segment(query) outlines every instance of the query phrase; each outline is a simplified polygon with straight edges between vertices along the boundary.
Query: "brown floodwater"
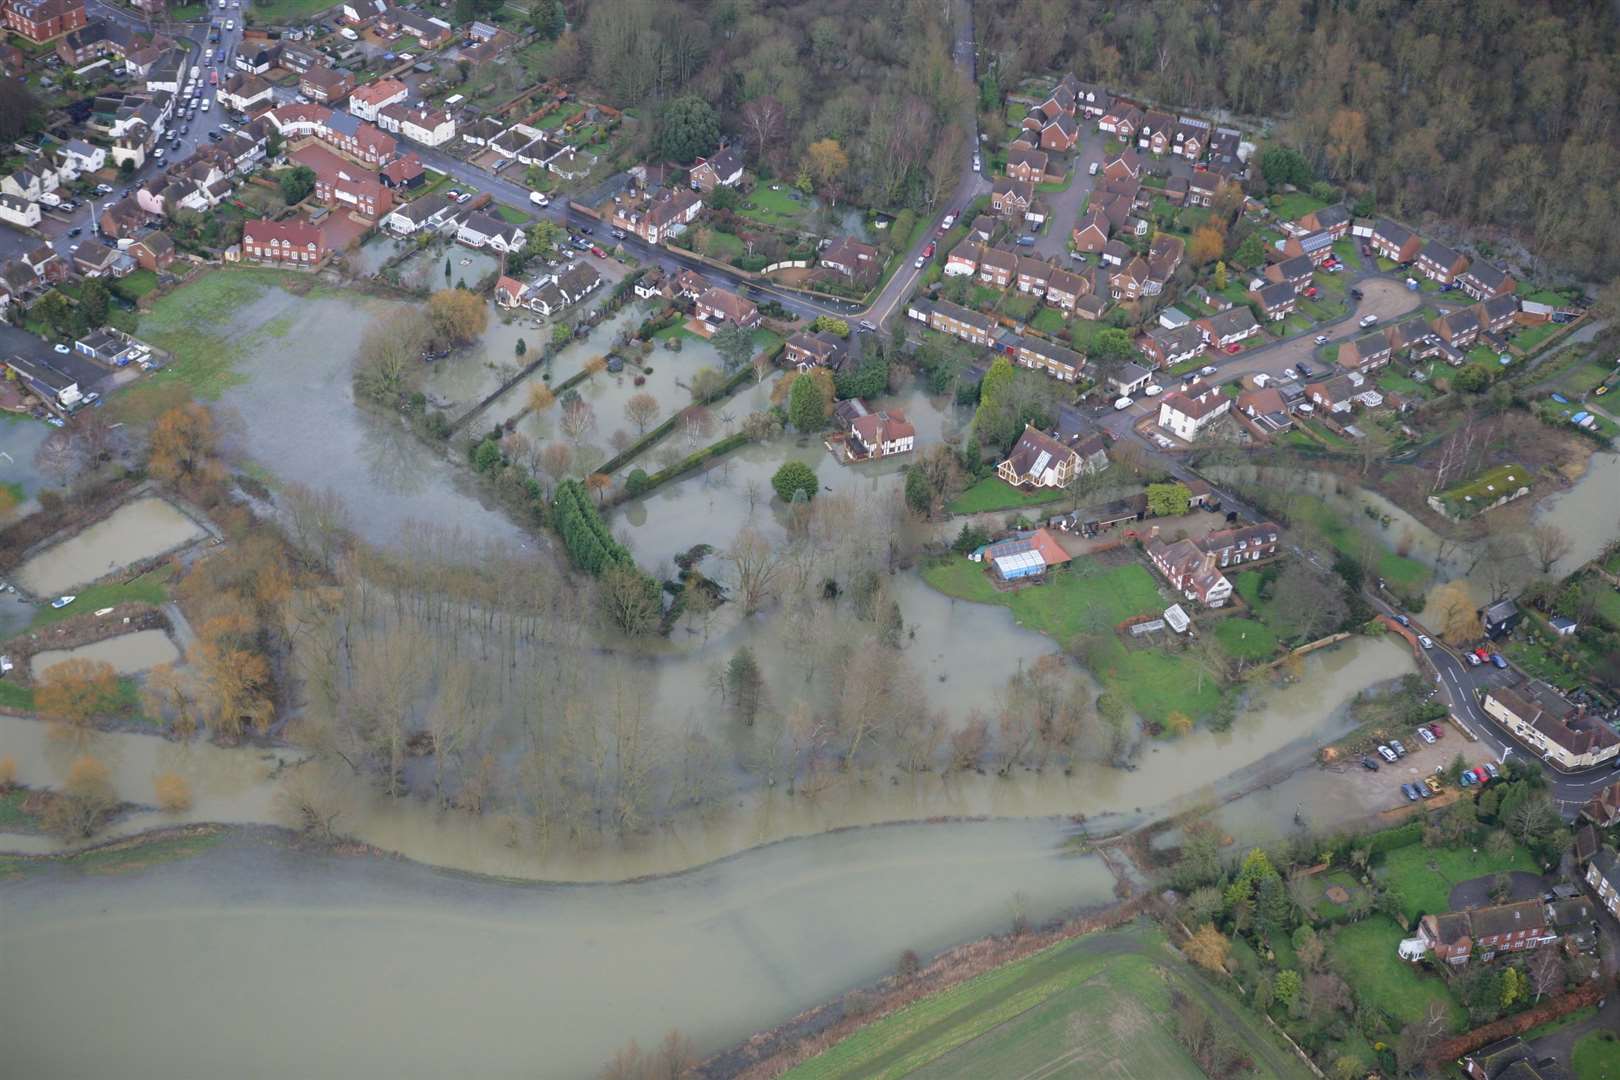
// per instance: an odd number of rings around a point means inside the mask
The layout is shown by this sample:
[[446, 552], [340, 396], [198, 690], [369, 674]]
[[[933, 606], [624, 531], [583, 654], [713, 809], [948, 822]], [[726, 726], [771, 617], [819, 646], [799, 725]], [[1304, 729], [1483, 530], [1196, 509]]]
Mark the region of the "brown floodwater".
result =
[[96, 580], [129, 565], [157, 556], [203, 537], [205, 531], [166, 500], [154, 496], [133, 500], [75, 535], [34, 555], [17, 570], [16, 583], [38, 596], [50, 596]]
[[164, 630], [149, 629], [125, 634], [74, 648], [42, 651], [31, 656], [30, 673], [37, 679], [53, 666], [70, 659], [84, 659], [109, 663], [119, 674], [133, 674], [179, 659], [180, 652]]

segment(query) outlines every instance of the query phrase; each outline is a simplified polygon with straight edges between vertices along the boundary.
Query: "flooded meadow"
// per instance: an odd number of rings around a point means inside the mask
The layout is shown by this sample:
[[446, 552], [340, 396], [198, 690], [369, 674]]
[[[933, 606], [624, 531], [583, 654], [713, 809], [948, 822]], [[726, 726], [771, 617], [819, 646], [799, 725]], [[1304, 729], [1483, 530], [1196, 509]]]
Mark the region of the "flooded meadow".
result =
[[151, 495], [126, 503], [98, 522], [32, 556], [16, 571], [17, 584], [38, 596], [50, 596], [93, 581], [131, 565], [180, 548], [207, 535], [204, 529], [166, 500]]
[[30, 672], [36, 680], [54, 665], [70, 660], [81, 659], [108, 663], [121, 675], [135, 674], [179, 659], [181, 653], [166, 632], [150, 628], [121, 635], [69, 649], [46, 650], [34, 654], [30, 660]]

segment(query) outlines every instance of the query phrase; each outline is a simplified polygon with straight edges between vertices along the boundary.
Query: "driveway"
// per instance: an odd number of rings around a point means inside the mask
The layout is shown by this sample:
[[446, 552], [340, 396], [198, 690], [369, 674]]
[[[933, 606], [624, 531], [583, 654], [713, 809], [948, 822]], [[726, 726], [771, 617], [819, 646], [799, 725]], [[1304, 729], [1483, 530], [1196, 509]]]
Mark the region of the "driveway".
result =
[[1097, 178], [1089, 174], [1090, 165], [1098, 162], [1099, 170], [1105, 153], [1101, 134], [1090, 133], [1080, 141], [1080, 150], [1070, 165], [1071, 172], [1069, 186], [1061, 191], [1040, 196], [1048, 211], [1047, 229], [1037, 237], [1034, 250], [1039, 257], [1068, 265], [1068, 241], [1080, 214], [1080, 209], [1095, 186]]
[[[1486, 875], [1462, 882], [1453, 887], [1449, 895], [1450, 909], [1454, 911], [1490, 906], [1495, 902], [1490, 894], [1496, 875]], [[1506, 902], [1515, 902], [1540, 898], [1545, 893], [1546, 885], [1538, 874], [1520, 871], [1509, 872], [1510, 885]]]

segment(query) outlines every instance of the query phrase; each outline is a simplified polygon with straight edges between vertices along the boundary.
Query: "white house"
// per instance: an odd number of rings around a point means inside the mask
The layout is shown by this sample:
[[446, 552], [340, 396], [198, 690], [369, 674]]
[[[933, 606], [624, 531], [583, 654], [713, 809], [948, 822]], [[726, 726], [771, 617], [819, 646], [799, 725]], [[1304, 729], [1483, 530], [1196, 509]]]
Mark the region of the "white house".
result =
[[1588, 768], [1620, 757], [1620, 739], [1604, 721], [1588, 713], [1585, 706], [1572, 704], [1548, 684], [1532, 681], [1513, 688], [1491, 688], [1482, 700], [1484, 710], [1537, 753], [1567, 770]]
[[37, 202], [32, 202], [8, 192], [0, 194], [0, 220], [13, 225], [26, 228], [38, 226], [41, 216], [40, 208]]
[[409, 89], [405, 83], [395, 78], [384, 78], [365, 84], [352, 91], [349, 100], [349, 111], [361, 119], [375, 123], [379, 121], [379, 115], [384, 108], [405, 101], [409, 95]]
[[378, 123], [384, 130], [398, 133], [414, 141], [434, 148], [455, 138], [456, 128], [454, 119], [446, 110], [434, 108], [424, 103], [413, 105], [395, 103], [381, 109], [378, 115]]
[[435, 193], [394, 208], [381, 222], [388, 228], [399, 235], [411, 235], [422, 229], [440, 229], [458, 222], [462, 212], [441, 193]]
[[1232, 399], [1214, 389], [1204, 389], [1195, 396], [1177, 391], [1168, 394], [1160, 401], [1159, 426], [1190, 443], [1210, 424], [1230, 411]]
[[526, 242], [526, 233], [520, 226], [509, 224], [487, 213], [479, 211], [470, 214], [457, 230], [457, 241], [473, 248], [488, 248], [505, 254], [522, 248]]
[[64, 158], [76, 175], [88, 172], [96, 172], [105, 167], [107, 156], [106, 150], [80, 139], [73, 139], [64, 144], [62, 150]]

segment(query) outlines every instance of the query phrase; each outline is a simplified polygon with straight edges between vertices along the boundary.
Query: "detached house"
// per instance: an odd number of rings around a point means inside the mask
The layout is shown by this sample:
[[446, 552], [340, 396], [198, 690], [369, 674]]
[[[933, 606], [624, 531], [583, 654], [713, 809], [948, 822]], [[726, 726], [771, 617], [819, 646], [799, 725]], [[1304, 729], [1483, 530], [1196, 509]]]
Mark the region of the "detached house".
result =
[[878, 250], [872, 246], [848, 236], [841, 236], [831, 242], [819, 255], [819, 264], [854, 282], [868, 281], [878, 276], [882, 265]]
[[1460, 289], [1478, 302], [1498, 296], [1513, 293], [1516, 288], [1516, 280], [1504, 270], [1484, 260], [1474, 260], [1457, 278]]
[[710, 158], [700, 158], [691, 170], [690, 183], [699, 190], [708, 193], [718, 186], [733, 187], [741, 181], [743, 176], [743, 162], [741, 152], [734, 146], [725, 146]]
[[1221, 313], [1196, 320], [1194, 324], [1200, 328], [1208, 341], [1221, 348], [1225, 348], [1242, 341], [1260, 331], [1260, 326], [1247, 306], [1235, 307]]
[[1027, 150], [1012, 150], [1007, 153], [1006, 174], [1009, 178], [1020, 181], [1039, 183], [1044, 179], [1048, 161], [1048, 154], [1039, 150], [1029, 149]]
[[1212, 608], [1223, 607], [1230, 597], [1233, 590], [1230, 580], [1215, 566], [1215, 555], [1203, 552], [1192, 540], [1181, 540], [1169, 545], [1155, 537], [1147, 543], [1145, 550], [1154, 565], [1166, 579], [1169, 584], [1186, 599], [1198, 602]]
[[746, 299], [730, 291], [710, 286], [695, 302], [695, 316], [698, 329], [706, 336], [710, 336], [723, 325], [728, 322], [745, 329], [751, 329], [759, 324], [761, 317], [756, 306]]
[[1266, 278], [1273, 282], [1285, 282], [1291, 285], [1296, 294], [1302, 294], [1312, 283], [1315, 264], [1307, 255], [1300, 255], [1267, 265], [1264, 272]]
[[1097, 120], [1110, 110], [1112, 103], [1112, 97], [1103, 87], [1075, 80], [1071, 85], [1074, 93], [1075, 105], [1075, 113], [1089, 120]]
[[1078, 141], [1079, 133], [1078, 125], [1072, 116], [1060, 115], [1047, 121], [1041, 128], [1039, 144], [1042, 149], [1058, 152], [1072, 151]]
[[352, 74], [322, 65], [315, 65], [304, 71], [300, 78], [299, 91], [314, 102], [334, 106], [342, 102], [355, 87]]
[[1090, 292], [1091, 282], [1086, 276], [1060, 268], [1053, 268], [1048, 276], [1044, 296], [1046, 304], [1066, 312], [1073, 311], [1079, 299]]
[[1237, 410], [1263, 432], [1275, 434], [1292, 430], [1293, 421], [1286, 403], [1278, 390], [1270, 387], [1242, 392], [1237, 399]]
[[1115, 300], [1133, 301], [1146, 294], [1150, 278], [1150, 271], [1148, 262], [1140, 256], [1133, 256], [1116, 271], [1110, 275], [1109, 281], [1111, 294]]
[[1272, 321], [1282, 321], [1295, 311], [1297, 304], [1297, 294], [1292, 284], [1285, 281], [1262, 284], [1258, 289], [1252, 287], [1248, 293], [1249, 298], [1259, 304], [1265, 316]]
[[1194, 396], [1178, 391], [1172, 391], [1160, 399], [1159, 426], [1187, 442], [1192, 442], [1210, 425], [1231, 410], [1232, 399], [1213, 387], [1203, 389]]
[[1101, 172], [1107, 181], [1140, 180], [1141, 162], [1135, 150], [1127, 146], [1118, 154], [1106, 161]]
[[1465, 964], [1476, 950], [1488, 961], [1499, 952], [1512, 952], [1536, 948], [1556, 940], [1557, 936], [1548, 923], [1544, 902], [1538, 899], [1443, 914], [1426, 914], [1419, 924], [1418, 937], [1439, 960], [1452, 965]]
[[240, 112], [247, 113], [259, 106], [272, 106], [274, 101], [273, 88], [269, 83], [255, 75], [240, 72], [229, 77], [216, 91], [216, 98], [223, 106]]
[[826, 332], [811, 332], [800, 330], [786, 340], [783, 356], [783, 363], [794, 367], [801, 371], [807, 371], [815, 367], [825, 367], [836, 371], [842, 367], [849, 350], [848, 343], [842, 338]]
[[704, 207], [700, 196], [688, 188], [663, 189], [654, 194], [642, 193], [638, 196], [615, 196], [608, 218], [610, 225], [634, 234], [649, 244], [655, 245], [681, 233]]
[[31, 228], [37, 226], [41, 218], [41, 213], [39, 204], [10, 193], [0, 193], [0, 221], [22, 228]]
[[1077, 227], [1073, 229], [1071, 237], [1076, 250], [1085, 253], [1098, 253], [1107, 245], [1111, 231], [1111, 222], [1101, 209], [1093, 207], [1084, 216]]
[[1116, 135], [1121, 141], [1132, 142], [1145, 119], [1143, 111], [1131, 101], [1115, 98], [1108, 110], [1098, 119], [1098, 130]]
[[1005, 218], [1021, 219], [1032, 207], [1034, 200], [1034, 185], [1030, 182], [1002, 178], [996, 180], [991, 193], [991, 208], [993, 212]]
[[913, 452], [916, 434], [915, 429], [899, 410], [871, 412], [861, 400], [855, 398], [846, 412], [850, 414], [842, 443], [843, 458], [849, 462], [859, 462]]
[[1169, 114], [1159, 111], [1152, 111], [1147, 114], [1142, 125], [1138, 130], [1136, 142], [1139, 148], [1147, 150], [1156, 156], [1162, 156], [1172, 149], [1175, 121]]
[[1422, 239], [1403, 226], [1388, 219], [1379, 219], [1369, 240], [1369, 244], [1378, 255], [1400, 264], [1410, 263], [1416, 259], [1422, 247]]
[[1442, 284], [1451, 284], [1468, 266], [1469, 260], [1461, 254], [1435, 240], [1431, 240], [1420, 250], [1416, 263], [1416, 268], [1422, 275]]
[[1027, 425], [1007, 458], [997, 466], [997, 477], [1017, 488], [1066, 488], [1084, 468], [1081, 456], [1075, 449], [1035, 427]]
[[473, 248], [486, 248], [503, 253], [508, 253], [521, 249], [527, 241], [525, 230], [520, 226], [508, 223], [485, 211], [473, 211], [458, 228], [456, 238], [458, 242]]
[[1182, 116], [1178, 120], [1174, 136], [1173, 152], [1187, 160], [1195, 162], [1200, 160], [1209, 145], [1210, 133], [1210, 125], [1208, 121], [1192, 117]]
[[1187, 178], [1186, 204], [1192, 206], [1211, 207], [1221, 180], [1220, 175], [1213, 172], [1196, 172]]

